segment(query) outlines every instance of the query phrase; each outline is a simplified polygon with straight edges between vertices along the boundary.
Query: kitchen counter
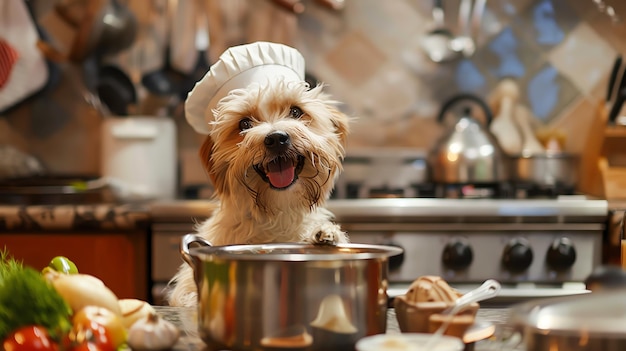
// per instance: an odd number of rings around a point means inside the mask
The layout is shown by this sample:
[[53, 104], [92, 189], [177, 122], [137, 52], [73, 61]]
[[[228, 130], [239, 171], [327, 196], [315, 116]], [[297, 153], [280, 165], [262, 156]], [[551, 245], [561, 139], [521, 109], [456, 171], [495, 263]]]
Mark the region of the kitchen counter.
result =
[[151, 218], [148, 203], [99, 203], [93, 204], [26, 205], [0, 205], [0, 232], [49, 231], [121, 231], [141, 229], [146, 229], [150, 226]]
[[[164, 318], [175, 324], [181, 331], [181, 337], [173, 349], [175, 351], [210, 351], [198, 336], [196, 317], [197, 313], [195, 308], [183, 308], [175, 307], [155, 306], [156, 311]], [[494, 337], [478, 342], [473, 345], [469, 345], [465, 350], [471, 350], [473, 346], [473, 350], [477, 351], [498, 350], [504, 349], [512, 351], [520, 351], [524, 349], [520, 348], [510, 348], [507, 344], [506, 346], [498, 339], [505, 329], [506, 319], [508, 315], [508, 309], [504, 308], [481, 308], [478, 312], [476, 321], [479, 323], [492, 324], [496, 326]], [[388, 314], [387, 333], [396, 333], [400, 331], [395, 317], [395, 313], [393, 309], [389, 309]]]
[[26, 265], [40, 269], [48, 264], [53, 257], [61, 255], [71, 258], [83, 273], [87, 273], [98, 277], [119, 297], [130, 297], [144, 299], [150, 298], [149, 287], [150, 213], [144, 204], [99, 203], [95, 204], [23, 205], [0, 205], [0, 249], [6, 249], [15, 258], [21, 261]]
[[[98, 230], [143, 229], [156, 222], [187, 222], [192, 223], [208, 217], [217, 206], [215, 202], [208, 200], [165, 200], [133, 203], [114, 203], [35, 205], [0, 205], [0, 231], [65, 230]], [[458, 216], [469, 216], [475, 211], [500, 211], [494, 215], [503, 215], [499, 212], [509, 210], [518, 212], [504, 214], [509, 216], [522, 214], [530, 210], [537, 211], [540, 206], [545, 206], [544, 212], [551, 213], [555, 210], [551, 207], [555, 202], [507, 200], [482, 200], [426, 199], [395, 199], [391, 207], [387, 201], [383, 206], [377, 206], [375, 200], [366, 201], [350, 200], [329, 200], [328, 208], [340, 217], [344, 216], [363, 215], [363, 211], [379, 211], [384, 210], [394, 215], [413, 216], [417, 213], [431, 217], [436, 216], [438, 209], [449, 212], [451, 207], [459, 208]], [[607, 213], [606, 201], [589, 202], [589, 213], [594, 215], [599, 212]], [[580, 209], [580, 203], [573, 200], [559, 203], [559, 207], [568, 204], [560, 215], [566, 215], [569, 208]], [[471, 200], [472, 206], [466, 206]], [[375, 212], [379, 217], [383, 213]]]

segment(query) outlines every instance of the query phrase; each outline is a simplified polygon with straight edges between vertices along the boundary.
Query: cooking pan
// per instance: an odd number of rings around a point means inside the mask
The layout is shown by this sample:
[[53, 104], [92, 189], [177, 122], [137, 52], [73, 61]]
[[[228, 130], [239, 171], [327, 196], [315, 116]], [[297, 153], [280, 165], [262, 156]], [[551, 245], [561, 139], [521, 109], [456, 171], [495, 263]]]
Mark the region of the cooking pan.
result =
[[97, 89], [98, 95], [100, 99], [115, 116], [127, 116], [130, 110], [138, 101], [136, 88], [128, 75], [118, 67], [113, 65], [106, 65], [99, 68], [98, 76]]
[[530, 301], [513, 307], [510, 314], [508, 324], [521, 334], [526, 350], [541, 351], [545, 350], [556, 351], [621, 351], [626, 349], [626, 290], [621, 287], [600, 292], [595, 292], [588, 294]]
[[98, 183], [97, 186], [91, 186], [93, 180], [98, 177], [75, 175], [46, 175], [44, 176], [35, 176], [0, 180], [0, 204], [26, 205], [29, 204], [87, 204], [104, 202], [107, 196], [105, 184]]
[[568, 188], [576, 186], [578, 170], [578, 155], [564, 152], [548, 152], [544, 153], [525, 156], [523, 155], [512, 158], [514, 181], [533, 184], [544, 187], [564, 187]]
[[182, 237], [181, 248], [182, 257], [193, 269], [198, 292], [198, 314], [199, 334], [210, 349], [249, 350], [353, 350], [357, 340], [363, 337], [386, 332], [388, 257], [400, 254], [402, 250], [396, 247], [363, 244], [317, 245], [294, 243], [284, 243], [249, 245], [213, 246], [200, 236], [189, 234]]

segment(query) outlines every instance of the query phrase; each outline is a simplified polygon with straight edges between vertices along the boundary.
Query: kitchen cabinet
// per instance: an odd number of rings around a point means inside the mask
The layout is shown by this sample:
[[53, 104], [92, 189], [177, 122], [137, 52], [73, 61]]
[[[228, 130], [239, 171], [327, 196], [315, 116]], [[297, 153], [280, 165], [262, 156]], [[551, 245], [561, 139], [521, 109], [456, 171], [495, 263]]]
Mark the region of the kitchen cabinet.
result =
[[48, 265], [49, 261], [55, 256], [61, 255], [69, 258], [77, 265], [79, 272], [93, 275], [99, 278], [120, 298], [137, 298], [148, 301], [148, 231], [144, 229], [131, 229], [127, 231], [104, 232], [100, 231], [84, 231], [52, 232], [43, 231], [4, 233], [0, 235], [0, 248], [5, 247], [12, 256], [25, 264], [39, 270]]

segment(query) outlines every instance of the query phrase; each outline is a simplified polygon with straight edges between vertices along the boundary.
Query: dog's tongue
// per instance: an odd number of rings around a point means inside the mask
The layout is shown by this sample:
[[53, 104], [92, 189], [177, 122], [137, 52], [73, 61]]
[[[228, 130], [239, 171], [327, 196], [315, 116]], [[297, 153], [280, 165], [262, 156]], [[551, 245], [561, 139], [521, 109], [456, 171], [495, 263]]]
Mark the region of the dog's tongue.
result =
[[295, 173], [295, 167], [290, 161], [279, 159], [275, 161], [269, 163], [267, 176], [272, 186], [276, 188], [284, 188], [290, 185], [294, 181]]

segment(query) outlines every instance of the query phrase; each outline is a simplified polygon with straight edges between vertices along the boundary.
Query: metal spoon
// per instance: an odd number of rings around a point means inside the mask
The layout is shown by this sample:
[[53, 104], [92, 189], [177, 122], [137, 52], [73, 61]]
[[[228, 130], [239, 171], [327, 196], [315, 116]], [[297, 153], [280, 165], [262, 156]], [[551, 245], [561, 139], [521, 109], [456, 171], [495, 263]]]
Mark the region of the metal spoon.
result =
[[472, 10], [472, 0], [462, 0], [459, 10], [459, 27], [463, 32], [463, 34], [453, 39], [450, 43], [450, 48], [457, 53], [458, 53], [467, 58], [472, 56], [476, 50], [476, 44], [474, 36], [476, 36], [480, 30], [482, 18], [486, 5], [487, 0], [476, 0], [476, 1]]
[[434, 0], [434, 4], [432, 12], [434, 23], [434, 29], [427, 34], [422, 41], [422, 48], [431, 60], [438, 63], [448, 61], [459, 55], [450, 48], [450, 43], [454, 37], [450, 30], [445, 27], [445, 20], [444, 16], [443, 0]]
[[497, 296], [501, 288], [500, 282], [490, 279], [485, 281], [482, 285], [477, 288], [466, 293], [456, 300], [455, 304], [442, 312], [440, 313], [446, 316], [443, 322], [423, 346], [423, 350], [430, 350], [441, 338], [441, 337], [447, 329], [454, 316], [472, 303], [482, 301]]

